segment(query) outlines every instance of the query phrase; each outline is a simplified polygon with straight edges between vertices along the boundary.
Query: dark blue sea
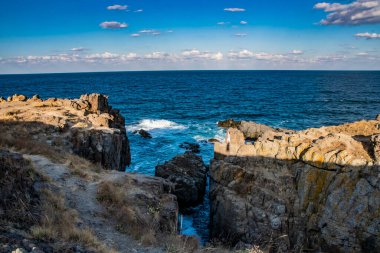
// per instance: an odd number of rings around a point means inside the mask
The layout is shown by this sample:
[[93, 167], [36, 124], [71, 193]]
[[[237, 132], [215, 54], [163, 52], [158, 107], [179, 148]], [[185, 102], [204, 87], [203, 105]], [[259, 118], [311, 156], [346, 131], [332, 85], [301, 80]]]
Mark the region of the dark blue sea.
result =
[[[0, 96], [6, 97], [16, 93], [28, 95], [38, 94], [43, 98], [55, 97], [78, 98], [81, 94], [94, 92], [108, 95], [112, 106], [119, 109], [126, 119], [126, 127], [129, 133], [132, 156], [132, 164], [127, 171], [153, 175], [156, 165], [170, 159], [177, 154], [185, 152], [178, 146], [185, 141], [198, 142], [201, 146], [201, 153], [205, 162], [208, 163], [212, 156], [213, 146], [205, 141], [211, 138], [223, 138], [224, 132], [216, 126], [217, 121], [229, 118], [254, 121], [277, 127], [296, 129], [338, 124], [363, 119], [373, 119], [380, 111], [380, 71], [373, 72], [339, 71], [164, 71], [160, 72], [118, 72], [96, 73], [45, 74], [23, 75], [0, 75]], [[209, 206], [207, 196], [204, 203], [184, 216], [182, 233], [197, 235], [205, 242], [208, 238], [208, 220]], [[137, 135], [133, 135], [132, 131], [143, 128], [152, 134], [153, 139], [144, 139]]]

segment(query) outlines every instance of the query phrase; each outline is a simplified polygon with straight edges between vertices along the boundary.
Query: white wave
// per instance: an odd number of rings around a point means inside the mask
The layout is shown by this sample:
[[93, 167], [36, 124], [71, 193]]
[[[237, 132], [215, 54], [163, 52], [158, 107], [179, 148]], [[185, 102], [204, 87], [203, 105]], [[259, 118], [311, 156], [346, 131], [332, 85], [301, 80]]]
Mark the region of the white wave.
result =
[[198, 142], [204, 141], [208, 141], [210, 139], [216, 139], [220, 141], [221, 142], [223, 142], [225, 138], [225, 130], [223, 129], [218, 129], [215, 135], [208, 135], [210, 134], [202, 135], [197, 135], [193, 136], [193, 139]]
[[155, 129], [175, 129], [179, 130], [186, 129], [186, 126], [181, 125], [176, 123], [172, 121], [160, 119], [159, 120], [149, 119], [144, 119], [138, 122], [138, 124], [126, 126], [127, 131], [133, 131], [143, 129], [147, 131]]

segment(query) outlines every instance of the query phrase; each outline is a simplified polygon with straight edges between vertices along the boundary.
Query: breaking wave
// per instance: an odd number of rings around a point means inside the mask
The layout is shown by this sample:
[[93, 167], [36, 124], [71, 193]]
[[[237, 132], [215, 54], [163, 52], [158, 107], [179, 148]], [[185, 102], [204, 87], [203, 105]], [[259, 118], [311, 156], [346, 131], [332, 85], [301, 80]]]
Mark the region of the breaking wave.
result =
[[179, 130], [186, 129], [187, 127], [183, 125], [176, 123], [172, 121], [160, 119], [157, 120], [153, 119], [144, 119], [140, 121], [137, 124], [126, 126], [127, 131], [133, 131], [143, 129], [147, 131], [155, 129], [174, 129]]

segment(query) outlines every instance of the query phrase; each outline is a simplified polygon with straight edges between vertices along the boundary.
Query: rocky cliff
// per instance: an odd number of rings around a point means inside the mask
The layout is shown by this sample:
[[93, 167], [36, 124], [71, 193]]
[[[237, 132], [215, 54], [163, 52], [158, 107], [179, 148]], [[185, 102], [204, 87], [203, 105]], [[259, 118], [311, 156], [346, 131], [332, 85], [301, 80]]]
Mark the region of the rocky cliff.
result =
[[[309, 129], [302, 131], [291, 131], [258, 126], [254, 122], [250, 128], [248, 123], [244, 123], [245, 134], [237, 129], [228, 129], [230, 143], [215, 143], [215, 157], [210, 167], [211, 181], [210, 197], [211, 201], [211, 234], [232, 244], [240, 242], [259, 245], [274, 252], [321, 252], [380, 252], [380, 124], [378, 120], [362, 121], [337, 126]], [[245, 137], [254, 137], [254, 142], [246, 141]]]
[[46, 100], [41, 100], [37, 95], [29, 99], [23, 95], [15, 95], [6, 99], [0, 98], [0, 118], [1, 124], [15, 128], [20, 125], [28, 131], [33, 131], [32, 136], [37, 140], [43, 141], [79, 155], [95, 163], [99, 163], [106, 169], [124, 171], [126, 166], [130, 164], [130, 152], [129, 143], [125, 128], [125, 122], [118, 110], [113, 109], [108, 104], [108, 100], [106, 96], [98, 94], [86, 94], [77, 99], [72, 100], [51, 98]]

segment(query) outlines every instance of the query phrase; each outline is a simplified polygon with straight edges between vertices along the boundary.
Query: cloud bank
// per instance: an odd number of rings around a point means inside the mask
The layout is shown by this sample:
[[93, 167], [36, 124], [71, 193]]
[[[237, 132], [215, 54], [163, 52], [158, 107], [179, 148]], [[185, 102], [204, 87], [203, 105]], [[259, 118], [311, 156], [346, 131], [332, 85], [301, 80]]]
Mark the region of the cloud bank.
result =
[[314, 5], [314, 8], [329, 13], [326, 18], [321, 20], [319, 24], [326, 25], [354, 25], [373, 24], [380, 23], [380, 0], [358, 0], [348, 4], [334, 3], [321, 2]]
[[375, 33], [371, 33], [365, 32], [367, 33], [358, 33], [353, 36], [360, 38], [373, 39], [380, 39], [380, 34]]

